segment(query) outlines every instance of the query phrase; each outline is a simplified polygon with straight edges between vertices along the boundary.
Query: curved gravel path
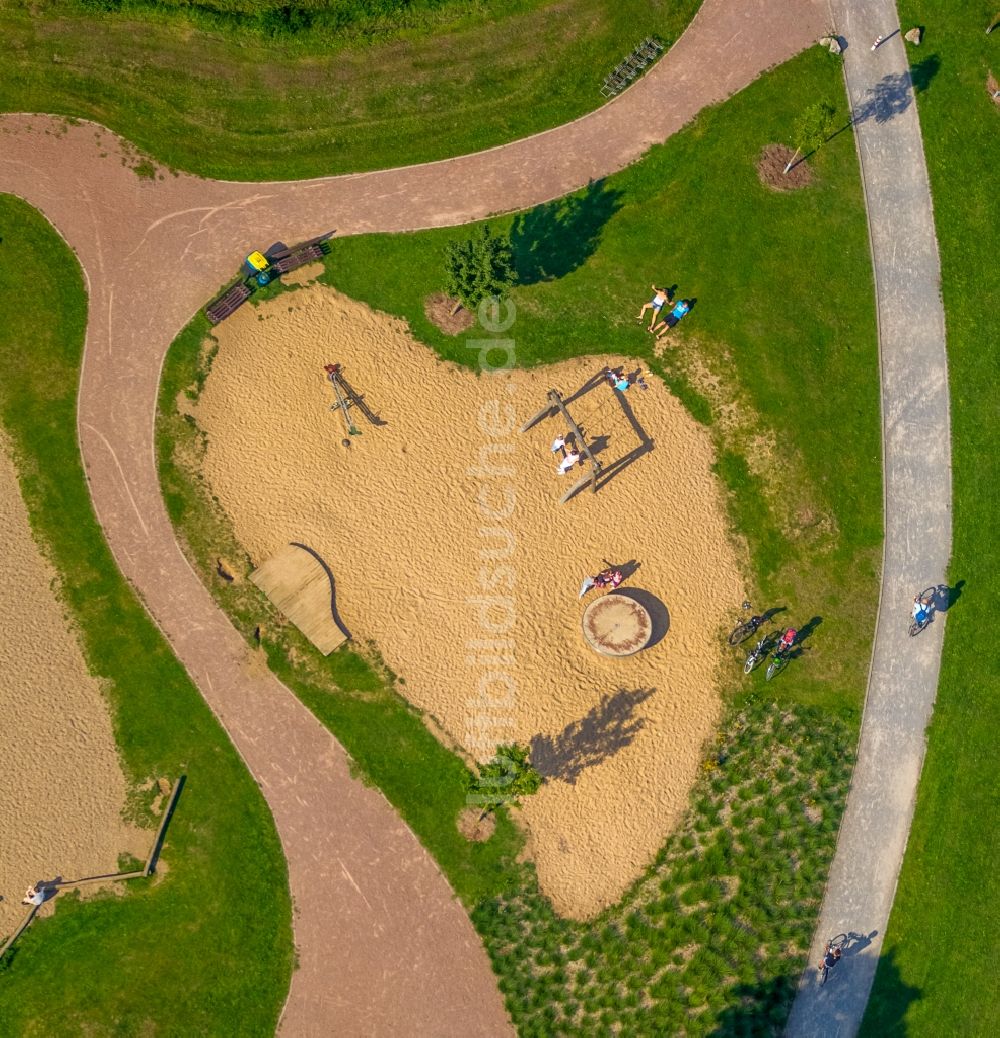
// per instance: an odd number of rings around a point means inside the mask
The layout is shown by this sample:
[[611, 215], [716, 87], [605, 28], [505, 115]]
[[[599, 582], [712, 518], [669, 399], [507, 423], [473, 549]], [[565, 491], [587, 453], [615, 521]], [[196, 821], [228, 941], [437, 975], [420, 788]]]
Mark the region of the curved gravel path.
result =
[[289, 1035], [501, 1036], [513, 1033], [481, 943], [436, 865], [380, 794], [350, 778], [348, 758], [337, 742], [283, 685], [247, 666], [247, 648], [184, 560], [163, 506], [154, 459], [153, 428], [160, 367], [171, 340], [251, 249], [279, 238], [292, 242], [335, 228], [340, 234], [452, 225], [549, 200], [623, 167], [685, 124], [705, 105], [720, 101], [812, 42], [826, 26], [819, 0], [707, 0], [684, 36], [650, 74], [614, 102], [575, 123], [491, 151], [424, 166], [294, 183], [235, 184], [167, 174], [163, 180], [141, 180], [126, 167], [128, 148], [103, 127], [29, 115], [0, 116], [0, 191], [17, 194], [39, 209], [73, 246], [88, 281], [89, 316], [79, 401], [79, 436], [95, 508], [116, 559], [228, 732], [267, 797], [288, 862], [298, 960], [280, 1030]]
[[853, 944], [825, 987], [818, 987], [815, 969], [808, 969], [802, 979], [786, 1033], [793, 1038], [845, 1038], [858, 1032], [873, 982], [909, 832], [925, 746], [925, 735], [936, 693], [944, 631], [944, 612], [917, 639], [908, 637], [911, 599], [920, 589], [943, 582], [951, 550], [950, 426], [944, 315], [940, 295], [940, 271], [931, 196], [904, 43], [898, 34], [873, 51], [869, 48], [879, 34], [888, 37], [899, 25], [892, 0], [832, 0], [834, 23], [847, 40], [845, 72], [865, 190], [876, 289], [881, 365], [885, 533], [881, 599], [858, 757], [810, 961], [819, 962], [826, 940], [840, 932], [863, 934], [866, 939]]

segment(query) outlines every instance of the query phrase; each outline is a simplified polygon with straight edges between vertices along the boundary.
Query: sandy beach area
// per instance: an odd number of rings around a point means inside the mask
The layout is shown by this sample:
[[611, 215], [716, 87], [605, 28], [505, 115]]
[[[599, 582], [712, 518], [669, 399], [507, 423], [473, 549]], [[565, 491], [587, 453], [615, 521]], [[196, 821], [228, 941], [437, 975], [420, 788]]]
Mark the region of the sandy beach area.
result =
[[[245, 307], [215, 331], [220, 347], [194, 416], [208, 438], [202, 469], [256, 566], [290, 541], [303, 542], [321, 554], [336, 575], [339, 612], [358, 643], [373, 638], [406, 695], [476, 759], [487, 759], [499, 742], [527, 743], [547, 782], [521, 809], [542, 888], [563, 914], [588, 917], [616, 900], [651, 861], [685, 808], [706, 742], [719, 718], [719, 629], [738, 612], [744, 588], [727, 528], [710, 438], [655, 376], [619, 395], [599, 375], [606, 364], [634, 373], [637, 363], [607, 354], [533, 370], [478, 375], [437, 359], [402, 323], [321, 285], [309, 285], [256, 308]], [[581, 635], [582, 610], [600, 591], [578, 598], [582, 579], [603, 568], [604, 559], [626, 570], [622, 591], [638, 596], [654, 615], [653, 645], [634, 655], [614, 659], [597, 654]], [[564, 505], [558, 499], [587, 469], [559, 476], [551, 442], [565, 427], [554, 417], [521, 434], [520, 425], [545, 405], [550, 387], [568, 398], [587, 387], [569, 406], [607, 472], [625, 461], [596, 495], [586, 490]], [[335, 362], [385, 424], [375, 427], [353, 411], [360, 433], [344, 448], [345, 426], [322, 366]]]
[[[55, 593], [56, 571], [40, 554], [32, 536], [6, 439], [0, 436], [0, 539], [5, 547], [0, 556], [0, 628], [4, 632], [0, 644], [0, 717], [0, 758], [3, 774], [0, 820], [0, 941], [15, 928], [27, 910], [20, 903], [27, 887], [40, 879], [71, 879], [116, 871], [118, 855], [126, 851], [141, 857], [147, 852], [151, 834], [122, 822], [127, 785], [119, 761], [108, 707], [98, 682], [89, 675], [76, 636]], [[53, 911], [51, 903], [41, 911]]]

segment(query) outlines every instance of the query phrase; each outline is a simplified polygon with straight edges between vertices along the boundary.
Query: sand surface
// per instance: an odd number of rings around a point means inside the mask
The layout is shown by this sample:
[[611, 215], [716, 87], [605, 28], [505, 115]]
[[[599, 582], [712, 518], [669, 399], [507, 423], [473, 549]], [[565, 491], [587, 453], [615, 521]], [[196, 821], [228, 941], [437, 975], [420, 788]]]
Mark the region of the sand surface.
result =
[[39, 879], [76, 878], [116, 871], [118, 855], [127, 851], [142, 857], [148, 850], [151, 834], [122, 822], [127, 785], [121, 769], [107, 704], [97, 680], [89, 675], [75, 634], [53, 589], [58, 575], [35, 546], [5, 437], [0, 437], [0, 589], [0, 675], [0, 776], [0, 940], [14, 929], [27, 910], [19, 904], [27, 887]]
[[[654, 446], [619, 471], [596, 495], [586, 491], [564, 505], [558, 498], [584, 471], [558, 477], [550, 443], [563, 424], [552, 418], [521, 435], [519, 425], [543, 406], [550, 386], [569, 397], [615, 357], [590, 357], [541, 369], [478, 376], [439, 360], [398, 321], [316, 284], [237, 314], [215, 330], [221, 345], [195, 414], [207, 437], [204, 473], [257, 565], [290, 540], [308, 544], [324, 557], [337, 577], [338, 610], [357, 641], [374, 639], [390, 668], [404, 680], [400, 690], [480, 760], [502, 741], [528, 742], [547, 783], [522, 807], [542, 887], [561, 913], [585, 917], [614, 902], [650, 862], [684, 809], [703, 746], [719, 716], [717, 628], [732, 617], [744, 590], [727, 532], [721, 490], [711, 472], [711, 440], [657, 378], [619, 398], [603, 383], [584, 393], [570, 408], [607, 468], [640, 445], [642, 430]], [[596, 591], [577, 599], [582, 578], [602, 568], [602, 559], [639, 565], [624, 583], [657, 617], [651, 646], [623, 660], [598, 655], [582, 637], [581, 615]], [[348, 379], [388, 424], [377, 429], [356, 414], [360, 434], [344, 449], [345, 429], [322, 365], [339, 361]]]

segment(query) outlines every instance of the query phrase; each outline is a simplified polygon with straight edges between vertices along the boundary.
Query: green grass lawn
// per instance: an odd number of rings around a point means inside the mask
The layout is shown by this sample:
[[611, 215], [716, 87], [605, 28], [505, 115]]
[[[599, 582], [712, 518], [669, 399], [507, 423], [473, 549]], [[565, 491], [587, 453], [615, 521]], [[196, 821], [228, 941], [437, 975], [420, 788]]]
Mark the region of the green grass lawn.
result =
[[879, 969], [863, 1030], [868, 1035], [904, 1034], [918, 1036], [995, 1034], [1000, 978], [993, 960], [992, 941], [1000, 922], [1000, 889], [995, 860], [1000, 818], [996, 748], [1000, 721], [1000, 672], [996, 652], [985, 643], [994, 604], [1000, 599], [1000, 572], [996, 528], [1000, 504], [997, 343], [1000, 339], [1000, 316], [996, 304], [1000, 233], [996, 205], [996, 174], [1000, 153], [1000, 111], [985, 91], [988, 69], [1000, 79], [1000, 30], [984, 35], [996, 7], [969, 0], [944, 5], [919, 0], [903, 0], [903, 26], [925, 25], [926, 41], [911, 59], [937, 54], [941, 70], [918, 102], [933, 195], [947, 324], [953, 456], [954, 546], [949, 578], [952, 585], [964, 580], [961, 596], [948, 615], [943, 666], [913, 826], [883, 952], [896, 971]]
[[213, 716], [118, 572], [94, 516], [77, 446], [76, 398], [86, 315], [86, 298], [79, 265], [66, 245], [36, 212], [10, 196], [0, 194], [0, 296], [4, 318], [0, 326], [0, 419], [12, 439], [35, 538], [60, 573], [63, 601], [78, 627], [89, 668], [107, 687], [115, 733], [131, 790], [130, 811], [153, 832], [152, 792], [137, 789], [147, 778], [188, 776], [167, 836], [160, 877], [129, 882], [126, 894], [81, 902], [65, 894], [53, 918], [35, 922], [0, 964], [0, 1033], [7, 1035], [226, 1035], [272, 1035], [292, 969], [291, 915], [285, 861], [265, 801]]
[[[802, 654], [774, 683], [742, 676], [742, 655], [733, 650], [726, 721], [706, 755], [687, 818], [623, 901], [588, 924], [560, 920], [540, 895], [530, 867], [514, 865], [517, 836], [503, 810], [493, 840], [471, 849], [456, 838], [453, 819], [462, 802], [464, 767], [427, 734], [370, 645], [320, 658], [295, 634], [265, 623], [270, 664], [345, 743], [362, 773], [378, 784], [441, 863], [483, 936], [521, 1035], [634, 1034], [767, 1034], [784, 1020], [811, 937], [846, 790], [869, 660], [882, 536], [877, 349], [867, 236], [853, 141], [843, 133], [813, 158], [815, 184], [800, 193], [773, 193], [759, 184], [754, 165], [764, 144], [787, 139], [801, 109], [821, 98], [843, 103], [839, 63], [816, 48], [702, 117], [639, 164], [572, 197], [492, 225], [512, 229], [523, 283], [512, 292], [518, 315], [511, 330], [519, 364], [536, 365], [591, 352], [623, 351], [660, 373], [716, 438], [736, 531], [746, 538], [748, 577], [758, 587], [757, 607], [786, 607], [779, 619], [811, 630]], [[248, 638], [267, 605], [252, 587], [225, 585], [213, 576], [218, 555], [246, 563], [227, 522], [189, 465], [201, 434], [176, 408], [177, 394], [203, 381], [212, 353], [201, 348], [209, 326], [199, 316], [175, 344], [166, 361], [158, 433], [161, 472], [168, 508], [206, 582]], [[325, 278], [343, 292], [410, 321], [416, 335], [446, 358], [469, 364], [468, 338], [441, 334], [423, 315], [424, 297], [442, 288], [444, 244], [467, 229], [333, 240]], [[633, 318], [652, 281], [678, 285], [679, 295], [698, 300], [662, 364]]]
[[60, 4], [0, 3], [0, 30], [5, 60], [0, 66], [0, 110], [46, 112], [93, 119], [112, 128], [167, 165], [213, 177], [238, 180], [296, 178], [422, 162], [484, 148], [563, 123], [598, 106], [603, 78], [647, 34], [673, 43], [698, 8], [699, 0], [523, 0], [514, 4], [445, 6], [430, 24], [402, 30], [392, 38], [367, 41], [313, 33], [269, 39], [258, 34], [195, 28], [188, 21], [152, 11], [110, 13]]

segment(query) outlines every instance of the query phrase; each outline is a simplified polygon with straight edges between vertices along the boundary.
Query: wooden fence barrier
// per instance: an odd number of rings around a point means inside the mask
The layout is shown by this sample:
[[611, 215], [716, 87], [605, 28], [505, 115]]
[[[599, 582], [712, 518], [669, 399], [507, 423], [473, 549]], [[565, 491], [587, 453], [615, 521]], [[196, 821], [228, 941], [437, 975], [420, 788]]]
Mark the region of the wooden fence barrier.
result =
[[[120, 881], [147, 877], [153, 874], [161, 851], [167, 827], [176, 807], [177, 802], [186, 780], [185, 776], [180, 776], [173, 786], [145, 864], [142, 869], [81, 878], [73, 880], [60, 880], [42, 885], [58, 892], [64, 889], [75, 888], [91, 883], [111, 881]], [[25, 918], [15, 931], [0, 948], [0, 960], [13, 945], [32, 921], [41, 905], [31, 905]]]

